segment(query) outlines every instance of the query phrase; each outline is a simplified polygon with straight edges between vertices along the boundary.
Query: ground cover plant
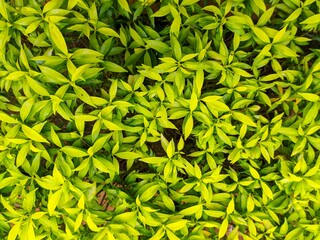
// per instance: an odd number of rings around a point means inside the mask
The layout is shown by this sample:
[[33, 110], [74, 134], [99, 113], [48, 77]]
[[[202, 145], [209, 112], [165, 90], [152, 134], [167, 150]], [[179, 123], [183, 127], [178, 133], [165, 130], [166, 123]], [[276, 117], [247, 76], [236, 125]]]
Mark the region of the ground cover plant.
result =
[[226, 0], [205, 1], [191, 0], [141, 0], [137, 1], [113, 0], [30, 0], [0, 1], [0, 239], [105, 239], [110, 240], [159, 239], [287, 239], [320, 239], [320, 135], [319, 101], [320, 85], [320, 2], [315, 0]]

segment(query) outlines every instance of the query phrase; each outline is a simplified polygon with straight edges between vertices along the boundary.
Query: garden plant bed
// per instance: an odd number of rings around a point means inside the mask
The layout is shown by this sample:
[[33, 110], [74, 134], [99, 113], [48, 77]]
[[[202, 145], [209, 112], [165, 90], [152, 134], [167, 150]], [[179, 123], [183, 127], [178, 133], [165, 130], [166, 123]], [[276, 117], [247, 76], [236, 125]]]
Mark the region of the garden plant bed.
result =
[[320, 116], [320, 2], [316, 0], [214, 0], [143, 0], [137, 1], [115, 0], [22, 0], [12, 1], [0, 0], [0, 239], [16, 239], [145, 240], [260, 239], [320, 239]]

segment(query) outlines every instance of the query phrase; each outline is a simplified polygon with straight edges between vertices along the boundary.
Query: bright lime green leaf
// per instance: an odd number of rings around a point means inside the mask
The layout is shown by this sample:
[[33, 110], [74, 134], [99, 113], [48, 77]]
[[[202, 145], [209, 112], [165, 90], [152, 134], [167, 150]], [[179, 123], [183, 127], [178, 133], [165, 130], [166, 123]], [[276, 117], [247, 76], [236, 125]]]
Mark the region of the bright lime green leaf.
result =
[[147, 40], [146, 42], [147, 46], [148, 46], [153, 49], [160, 53], [165, 54], [165, 53], [170, 51], [171, 50], [169, 46], [165, 43], [161, 41], [157, 40]]
[[108, 61], [104, 61], [103, 64], [104, 67], [108, 70], [112, 72], [127, 72], [127, 70], [115, 63]]
[[302, 8], [297, 8], [296, 10], [292, 12], [288, 18], [283, 21], [285, 22], [291, 22], [296, 20], [300, 15], [302, 11]]
[[232, 112], [233, 117], [237, 120], [243, 123], [244, 124], [254, 127], [258, 126], [255, 124], [257, 123], [254, 123], [252, 119], [246, 115], [242, 113], [238, 112], [234, 112], [236, 111]]
[[98, 226], [97, 228], [97, 226], [94, 222], [91, 217], [91, 214], [88, 214], [86, 218], [86, 222], [90, 230], [94, 232], [99, 232], [100, 230]]
[[70, 146], [65, 146], [61, 148], [61, 151], [68, 155], [68, 156], [73, 157], [83, 157], [88, 156], [88, 153], [82, 149]]
[[224, 237], [227, 232], [229, 221], [228, 223], [228, 218], [225, 218], [222, 223], [219, 230], [219, 238], [220, 238]]
[[260, 176], [257, 170], [250, 166], [249, 165], [249, 169], [250, 173], [253, 177], [253, 178], [257, 179], [260, 179]]
[[117, 32], [110, 28], [104, 27], [102, 27], [98, 29], [98, 33], [99, 32], [104, 35], [108, 37], [115, 37], [120, 38], [119, 34]]
[[141, 202], [145, 202], [150, 200], [156, 193], [159, 190], [160, 186], [158, 185], [154, 185], [150, 187], [143, 192], [139, 198]]
[[43, 136], [33, 129], [26, 125], [22, 125], [22, 130], [25, 135], [30, 139], [37, 142], [42, 142], [49, 143], [48, 140], [46, 140]]
[[68, 54], [68, 48], [66, 44], [65, 40], [61, 32], [58, 27], [54, 24], [53, 23], [49, 23], [49, 30], [50, 36], [53, 42], [53, 43], [59, 51], [63, 53], [66, 57]]
[[117, 0], [117, 1], [121, 8], [130, 13], [131, 13], [131, 12], [128, 2], [125, 0]]
[[320, 24], [320, 14], [316, 14], [314, 15], [309, 17], [305, 20], [300, 23], [301, 24]]
[[123, 213], [116, 215], [113, 219], [114, 222], [121, 223], [125, 223], [129, 221], [130, 221], [136, 217], [136, 212], [126, 212], [124, 213]]
[[52, 216], [56, 208], [59, 203], [61, 197], [62, 191], [63, 190], [59, 190], [54, 193], [50, 195], [49, 195], [48, 199], [48, 203], [47, 208], [48, 206], [48, 212], [50, 216]]
[[16, 166], [19, 167], [27, 160], [26, 158], [28, 154], [28, 153], [30, 150], [30, 145], [31, 144], [27, 143], [25, 144], [24, 144], [22, 148], [20, 150], [17, 156], [16, 161]]
[[189, 216], [197, 213], [197, 212], [202, 210], [202, 206], [200, 203], [199, 205], [195, 205], [184, 209], [179, 212], [179, 214], [186, 216]]
[[[15, 223], [13, 227], [10, 230], [8, 236], [8, 240], [13, 240], [17, 239], [18, 234], [21, 232], [21, 221], [20, 221], [16, 223]], [[0, 7], [1, 9], [1, 5]]]
[[235, 208], [235, 204], [234, 199], [233, 197], [228, 204], [227, 209], [227, 213], [228, 215], [234, 212]]
[[164, 5], [166, 6], [163, 6], [156, 12], [151, 16], [153, 17], [162, 17], [167, 15], [171, 12], [170, 7], [169, 5]]
[[261, 185], [264, 195], [265, 193], [267, 197], [272, 200], [273, 199], [273, 195], [272, 191], [269, 187], [265, 182], [261, 181], [261, 183], [260, 181]]
[[193, 129], [193, 118], [191, 114], [189, 114], [185, 123], [184, 128], [184, 136], [186, 140], [190, 135]]
[[267, 34], [260, 28], [256, 27], [252, 27], [252, 29], [257, 38], [258, 38], [264, 43], [270, 43], [270, 40]]
[[119, 152], [115, 154], [116, 156], [120, 158], [129, 160], [130, 159], [136, 159], [141, 157], [142, 156], [138, 153], [134, 152]]
[[319, 95], [318, 95], [311, 93], [297, 93], [304, 98], [306, 100], [311, 102], [315, 102], [319, 101], [320, 98]]

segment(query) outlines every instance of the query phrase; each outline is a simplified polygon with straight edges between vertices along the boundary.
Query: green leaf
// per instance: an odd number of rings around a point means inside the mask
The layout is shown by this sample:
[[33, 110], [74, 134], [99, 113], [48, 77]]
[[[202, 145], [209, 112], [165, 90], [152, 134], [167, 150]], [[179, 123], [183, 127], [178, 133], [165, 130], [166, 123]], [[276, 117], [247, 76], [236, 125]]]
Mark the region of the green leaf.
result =
[[183, 6], [193, 5], [194, 4], [198, 2], [200, 0], [183, 0], [181, 4]]
[[170, 29], [170, 32], [177, 37], [179, 36], [180, 29], [181, 23], [181, 17], [179, 16], [180, 17], [175, 17], [173, 21], [172, 22]]
[[62, 192], [62, 190], [59, 190], [54, 193], [50, 195], [49, 194], [48, 200], [48, 204], [47, 206], [49, 215], [52, 216], [60, 200]]
[[130, 221], [136, 217], [136, 212], [126, 212], [124, 213], [123, 213], [116, 215], [113, 219], [114, 222], [121, 223], [125, 223], [129, 221]]
[[52, 1], [45, 3], [45, 5], [43, 9], [43, 13], [45, 13], [51, 10], [59, 8], [61, 4], [61, 1], [57, 0], [52, 0]]
[[[175, 205], [172, 199], [166, 195], [164, 194], [161, 195], [162, 199], [162, 200], [164, 204], [167, 208], [173, 212], [175, 212]], [[174, 229], [172, 229], [169, 227], [172, 231]]]
[[151, 16], [153, 17], [162, 17], [167, 15], [171, 12], [170, 7], [169, 5], [164, 5], [166, 6], [163, 6], [156, 12]]
[[276, 213], [271, 210], [272, 209], [267, 208], [267, 210], [272, 219], [279, 225], [280, 223], [280, 221]]
[[109, 61], [105, 61], [102, 63], [104, 67], [108, 70], [112, 72], [127, 72], [127, 70], [115, 63]]
[[98, 29], [98, 33], [99, 32], [104, 35], [108, 37], [115, 37], [120, 38], [119, 34], [114, 30], [110, 28], [104, 27], [102, 27]]
[[32, 128], [30, 128], [30, 127], [26, 125], [22, 125], [22, 130], [25, 135], [30, 139], [37, 142], [42, 142], [49, 143], [49, 141], [47, 140], [36, 131]]
[[99, 226], [98, 228], [97, 226], [94, 222], [91, 217], [91, 214], [90, 213], [87, 215], [86, 222], [90, 230], [94, 232], [99, 232], [100, 230]]
[[178, 213], [184, 216], [189, 216], [195, 214], [200, 211], [202, 211], [202, 205], [200, 204], [196, 205], [183, 209]]
[[269, 164], [270, 162], [271, 158], [270, 160], [270, 155], [266, 148], [264, 146], [260, 145], [260, 149], [263, 156], [267, 161]]
[[215, 218], [220, 218], [226, 215], [227, 214], [223, 211], [211, 210], [204, 210], [205, 213], [209, 216]]
[[25, 162], [27, 155], [30, 149], [30, 145], [31, 144], [27, 143], [23, 145], [18, 154], [16, 160], [16, 166], [19, 167]]
[[319, 101], [320, 97], [318, 95], [311, 93], [297, 93], [304, 98], [306, 100], [311, 102], [315, 102]]
[[87, 104], [91, 106], [95, 107], [95, 106], [92, 100], [90, 95], [81, 87], [77, 86], [74, 86], [74, 91], [78, 98], [80, 99]]
[[266, 194], [266, 195], [269, 199], [273, 200], [273, 194], [271, 190], [267, 184], [265, 182], [261, 181], [260, 181], [262, 189], [264, 194]]
[[70, 146], [65, 146], [61, 148], [61, 151], [65, 153], [67, 155], [71, 157], [84, 157], [88, 156], [88, 153], [82, 149]]
[[288, 47], [284, 45], [280, 44], [276, 44], [278, 45], [273, 45], [273, 46], [275, 50], [278, 55], [283, 56], [289, 58], [293, 58], [298, 56], [296, 52]]
[[298, 237], [302, 235], [304, 230], [302, 228], [296, 227], [298, 228], [295, 228], [291, 231], [285, 236], [285, 240], [298, 239], [300, 238]]
[[198, 104], [198, 100], [197, 95], [195, 91], [193, 91], [191, 95], [190, 104], [189, 103], [190, 111], [193, 112], [195, 110]]
[[234, 198], [232, 198], [228, 204], [227, 209], [227, 213], [228, 215], [234, 212], [235, 208]]
[[232, 67], [232, 70], [236, 73], [243, 77], [250, 78], [248, 77], [252, 77], [252, 75], [246, 71], [242, 69], [234, 67]]
[[193, 118], [192, 114], [188, 114], [187, 119], [186, 117], [187, 121], [186, 119], [183, 130], [185, 139], [187, 139], [190, 135], [193, 129]]
[[225, 133], [226, 132], [223, 132], [220, 128], [216, 127], [217, 134], [220, 139], [225, 143], [229, 145], [231, 147], [232, 147], [232, 143], [230, 139]]
[[257, 26], [260, 27], [266, 25], [267, 23], [271, 18], [273, 14], [275, 7], [272, 7], [270, 8], [262, 14], [257, 23]]
[[283, 37], [285, 36], [287, 27], [286, 25], [285, 27], [281, 29], [281, 30], [277, 32], [273, 38], [273, 43], [278, 43], [284, 41]]
[[8, 22], [10, 22], [7, 10], [7, 4], [4, 0], [0, 0], [0, 13], [3, 18], [6, 18], [4, 19]]
[[121, 8], [125, 10], [127, 12], [131, 13], [131, 11], [128, 3], [127, 0], [117, 0], [117, 1]]
[[19, 182], [17, 181], [19, 180], [14, 177], [7, 177], [3, 179], [0, 181], [0, 189], [1, 189], [16, 183]]
[[302, 12], [302, 8], [297, 8], [296, 10], [292, 12], [288, 18], [283, 21], [285, 22], [291, 22], [295, 20], [299, 17]]
[[[103, 119], [103, 122], [104, 124], [109, 130], [114, 131], [120, 131], [125, 129], [121, 126], [120, 126], [117, 124], [107, 120]], [[127, 128], [126, 130], [128, 130]]]
[[58, 27], [54, 24], [53, 23], [49, 23], [49, 30], [50, 36], [53, 42], [53, 43], [58, 50], [66, 56], [68, 55], [68, 48], [67, 46], [64, 38]]
[[148, 78], [151, 79], [158, 81], [162, 81], [162, 79], [161, 75], [152, 69], [147, 69], [149, 70], [139, 70], [139, 73]]
[[108, 173], [115, 172], [115, 169], [111, 162], [107, 161], [109, 160], [98, 158], [93, 158], [93, 163], [96, 168], [102, 172]]
[[179, 238], [171, 231], [167, 229], [166, 232], [169, 239], [170, 240], [180, 240], [180, 238]]
[[270, 40], [267, 34], [260, 28], [256, 27], [253, 27], [251, 28], [253, 32], [256, 36], [257, 37], [264, 43], [270, 43]]
[[52, 142], [56, 145], [61, 148], [62, 146], [61, 142], [58, 136], [54, 130], [55, 129], [51, 126], [50, 134]]
[[166, 83], [164, 83], [164, 90], [166, 95], [168, 99], [171, 104], [174, 104], [175, 99], [175, 95], [171, 85], [170, 85]]
[[164, 54], [170, 51], [171, 49], [167, 44], [161, 41], [157, 40], [147, 40], [146, 42], [147, 46], [163, 54]]
[[3, 112], [0, 111], [0, 121], [3, 122], [13, 124], [18, 123], [18, 120], [14, 119], [16, 118], [11, 117], [7, 114]]
[[253, 198], [251, 194], [249, 194], [247, 200], [247, 208], [248, 212], [252, 212], [254, 210], [255, 204]]
[[160, 227], [162, 228], [157, 229], [159, 230], [148, 240], [161, 240], [165, 234], [164, 228]]
[[144, 40], [143, 40], [139, 34], [132, 28], [130, 27], [129, 31], [131, 36], [134, 40], [139, 46], [144, 46], [145, 44]]
[[146, 158], [141, 158], [140, 161], [145, 162], [151, 164], [160, 164], [167, 161], [168, 159], [164, 157], [144, 157]]
[[81, 211], [77, 216], [74, 226], [74, 231], [77, 231], [80, 227], [82, 223], [83, 219], [83, 214]]
[[173, 55], [174, 56], [176, 60], [180, 61], [182, 57], [182, 53], [180, 44], [176, 37], [172, 35], [171, 38], [171, 43]]
[[24, 122], [30, 113], [34, 104], [35, 103], [34, 98], [30, 98], [26, 101], [25, 101], [21, 107], [20, 112], [20, 116], [22, 121]]
[[300, 23], [301, 24], [320, 24], [320, 14], [316, 14], [314, 15], [309, 17], [305, 20]]
[[142, 156], [138, 153], [134, 152], [119, 152], [115, 154], [118, 157], [123, 159], [127, 159], [127, 160], [140, 158]]
[[253, 122], [251, 118], [247, 116], [242, 113], [233, 111], [232, 114], [235, 119], [243, 123], [244, 124], [254, 127], [258, 126], [256, 124], [256, 123]]
[[[21, 232], [21, 221], [17, 221], [19, 222], [16, 222], [12, 228], [11, 228], [9, 232], [8, 237], [7, 239], [9, 240], [13, 240], [17, 239], [18, 234]], [[0, 3], [0, 9], [2, 8]]]
[[284, 222], [280, 228], [279, 233], [283, 235], [286, 235], [288, 232], [289, 227], [288, 224], [287, 220], [285, 217]]
[[48, 96], [50, 95], [47, 89], [41, 84], [37, 81], [27, 75], [26, 74], [26, 79], [28, 83], [31, 88], [35, 93], [40, 95], [43, 96]]
[[156, 193], [159, 190], [160, 186], [158, 185], [154, 185], [150, 187], [143, 192], [139, 198], [140, 201], [142, 202], [146, 202], [150, 200]]
[[222, 223], [220, 227], [218, 235], [219, 239], [223, 237], [224, 237], [227, 232], [228, 226], [229, 226], [228, 219], [229, 218], [225, 218]]
[[51, 68], [44, 66], [39, 66], [39, 67], [41, 71], [46, 77], [47, 78], [51, 79], [56, 83], [60, 84], [69, 83], [69, 81], [65, 76]]
[[168, 158], [172, 158], [174, 156], [175, 152], [175, 145], [172, 139], [168, 144], [166, 149], [165, 150], [167, 154]]
[[249, 165], [249, 170], [251, 175], [256, 179], [260, 179], [260, 176], [257, 170], [250, 166]]

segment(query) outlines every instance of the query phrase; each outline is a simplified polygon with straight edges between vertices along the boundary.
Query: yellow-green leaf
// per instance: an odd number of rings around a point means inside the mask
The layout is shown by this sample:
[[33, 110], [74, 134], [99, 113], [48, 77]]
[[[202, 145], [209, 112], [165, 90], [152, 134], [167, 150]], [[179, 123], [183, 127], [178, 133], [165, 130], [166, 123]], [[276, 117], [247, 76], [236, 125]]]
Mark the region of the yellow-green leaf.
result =
[[49, 215], [52, 216], [60, 200], [62, 192], [61, 188], [60, 190], [59, 190], [54, 193], [50, 195], [49, 194], [48, 200], [48, 204], [47, 206]]
[[228, 228], [228, 226], [229, 222], [228, 224], [228, 218], [225, 218], [222, 223], [219, 230], [219, 234], [218, 235], [219, 239], [223, 237], [223, 235], [224, 237], [226, 233]]
[[68, 155], [68, 156], [73, 157], [83, 157], [88, 156], [88, 154], [85, 150], [78, 148], [70, 146], [65, 146], [61, 148], [61, 151]]
[[53, 43], [58, 50], [66, 56], [68, 55], [68, 49], [64, 38], [61, 32], [58, 27], [54, 24], [53, 23], [49, 23], [49, 30], [50, 36], [53, 42]]
[[143, 192], [139, 198], [141, 202], [145, 202], [151, 199], [159, 189], [161, 187], [158, 185], [154, 185], [150, 187]]
[[239, 121], [243, 123], [244, 124], [254, 127], [258, 126], [255, 124], [257, 123], [254, 123], [252, 119], [246, 115], [242, 113], [234, 111], [233, 114], [232, 112], [234, 118]]
[[28, 126], [26, 125], [22, 125], [22, 130], [25, 135], [30, 139], [37, 142], [42, 142], [49, 143], [49, 141], [47, 140], [41, 135], [36, 131]]
[[257, 37], [263, 42], [266, 43], [270, 43], [270, 40], [267, 34], [260, 28], [256, 27], [252, 27], [253, 32], [256, 36]]

